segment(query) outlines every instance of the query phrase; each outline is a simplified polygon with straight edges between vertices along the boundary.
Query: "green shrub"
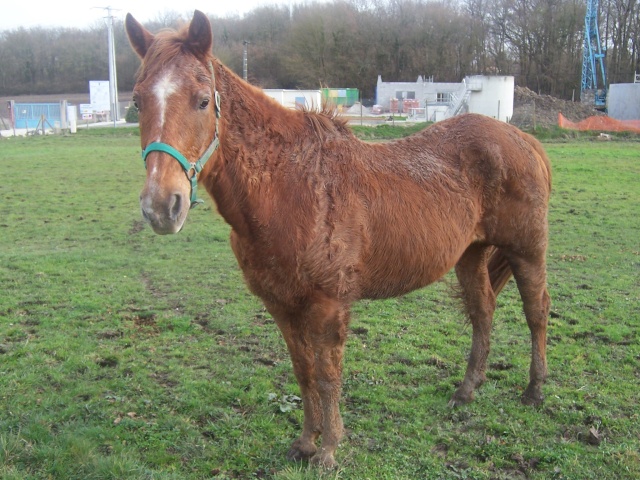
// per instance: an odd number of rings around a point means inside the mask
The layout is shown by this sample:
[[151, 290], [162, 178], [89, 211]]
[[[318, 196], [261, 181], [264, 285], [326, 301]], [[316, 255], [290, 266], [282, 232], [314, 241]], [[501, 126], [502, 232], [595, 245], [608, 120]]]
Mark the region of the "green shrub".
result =
[[139, 118], [138, 111], [136, 107], [132, 105], [127, 110], [125, 117], [126, 122], [129, 123], [137, 123], [139, 122]]

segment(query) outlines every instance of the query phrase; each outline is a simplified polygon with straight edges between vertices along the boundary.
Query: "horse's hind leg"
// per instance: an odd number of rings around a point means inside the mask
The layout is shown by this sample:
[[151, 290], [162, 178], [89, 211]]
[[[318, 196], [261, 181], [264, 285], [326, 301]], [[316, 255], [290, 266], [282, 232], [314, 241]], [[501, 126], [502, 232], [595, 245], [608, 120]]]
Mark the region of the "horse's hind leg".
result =
[[516, 254], [509, 255], [509, 262], [522, 299], [525, 316], [531, 333], [532, 347], [532, 355], [530, 367], [530, 382], [522, 397], [522, 403], [532, 405], [537, 405], [543, 402], [542, 386], [547, 376], [546, 349], [546, 333], [550, 303], [550, 298], [546, 286], [546, 267], [545, 254], [544, 250], [538, 253], [530, 255]]
[[490, 349], [490, 337], [492, 321], [496, 303], [496, 297], [491, 287], [487, 265], [490, 248], [479, 245], [471, 245], [465, 252], [456, 265], [455, 271], [458, 278], [465, 307], [473, 329], [471, 352], [463, 382], [455, 392], [450, 402], [452, 406], [468, 403], [473, 400], [474, 390], [486, 380], [485, 372], [487, 359]]

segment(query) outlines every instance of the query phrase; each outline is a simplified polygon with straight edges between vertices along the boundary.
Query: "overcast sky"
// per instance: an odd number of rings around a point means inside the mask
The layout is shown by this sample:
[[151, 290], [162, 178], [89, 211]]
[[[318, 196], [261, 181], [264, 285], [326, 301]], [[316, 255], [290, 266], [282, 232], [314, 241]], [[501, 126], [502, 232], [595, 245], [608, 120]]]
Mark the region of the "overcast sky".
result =
[[[111, 6], [113, 15], [118, 18], [123, 19], [128, 11], [141, 22], [157, 19], [167, 12], [176, 12], [187, 18], [191, 17], [194, 10], [198, 9], [212, 16], [242, 15], [259, 6], [279, 4], [289, 5], [289, 0], [153, 0], [149, 1], [131, 0], [127, 2], [120, 0], [66, 0], [59, 2], [52, 0], [0, 0], [0, 30], [7, 30], [22, 27], [28, 28], [37, 26], [48, 27], [71, 27], [84, 29], [96, 25], [106, 15], [106, 11], [97, 7]], [[297, 0], [293, 3], [302, 3]]]

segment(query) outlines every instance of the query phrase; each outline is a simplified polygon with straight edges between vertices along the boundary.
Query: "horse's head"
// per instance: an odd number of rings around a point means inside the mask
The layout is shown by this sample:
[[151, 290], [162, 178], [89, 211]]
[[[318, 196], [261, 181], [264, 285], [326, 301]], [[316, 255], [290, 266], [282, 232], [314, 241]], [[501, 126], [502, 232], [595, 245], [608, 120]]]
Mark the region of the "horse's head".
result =
[[190, 24], [179, 32], [164, 31], [155, 35], [149, 32], [128, 13], [126, 20], [126, 28], [130, 43], [142, 60], [134, 88], [134, 102], [139, 111], [141, 142], [147, 173], [145, 185], [140, 195], [140, 203], [143, 216], [158, 234], [176, 233], [181, 229], [191, 206], [196, 205], [197, 174], [217, 146], [217, 116], [219, 112], [219, 102], [215, 86], [215, 79], [212, 53], [212, 32], [208, 17], [196, 10]]

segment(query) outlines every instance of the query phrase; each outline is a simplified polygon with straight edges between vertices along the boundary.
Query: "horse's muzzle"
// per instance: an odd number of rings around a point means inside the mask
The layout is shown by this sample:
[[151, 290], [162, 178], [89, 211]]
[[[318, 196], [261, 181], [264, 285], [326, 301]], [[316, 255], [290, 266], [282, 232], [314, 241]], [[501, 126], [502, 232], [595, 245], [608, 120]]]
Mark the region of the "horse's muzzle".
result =
[[140, 197], [140, 204], [142, 216], [150, 225], [156, 234], [173, 234], [180, 231], [188, 214], [189, 208], [189, 203], [187, 198], [180, 192], [176, 192], [159, 201], [143, 193]]

